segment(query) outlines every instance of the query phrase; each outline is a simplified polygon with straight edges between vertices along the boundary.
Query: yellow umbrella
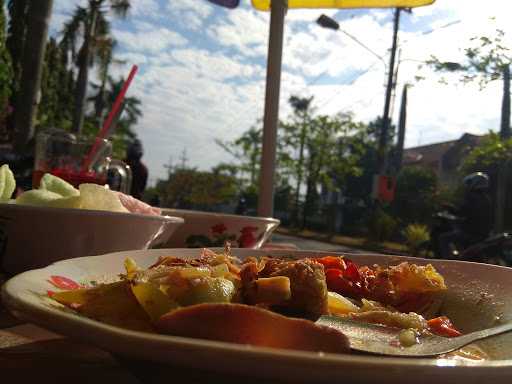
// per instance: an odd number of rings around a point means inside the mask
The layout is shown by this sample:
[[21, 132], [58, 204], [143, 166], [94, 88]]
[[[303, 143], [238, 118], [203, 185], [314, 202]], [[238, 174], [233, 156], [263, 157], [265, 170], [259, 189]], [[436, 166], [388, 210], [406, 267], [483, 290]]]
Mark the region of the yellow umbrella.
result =
[[258, 216], [273, 216], [274, 173], [275, 169], [277, 128], [279, 105], [280, 84], [282, 53], [284, 20], [287, 8], [300, 8], [410, 8], [432, 4], [436, 0], [271, 0], [251, 0], [255, 9], [271, 12], [267, 64], [267, 69], [265, 103], [262, 153], [260, 171]]
[[[293, 8], [390, 8], [399, 7], [408, 8], [428, 5], [433, 3], [436, 0], [288, 0], [288, 8], [292, 9]], [[252, 3], [255, 8], [261, 10], [269, 10], [270, 8], [271, 0], [252, 0]]]

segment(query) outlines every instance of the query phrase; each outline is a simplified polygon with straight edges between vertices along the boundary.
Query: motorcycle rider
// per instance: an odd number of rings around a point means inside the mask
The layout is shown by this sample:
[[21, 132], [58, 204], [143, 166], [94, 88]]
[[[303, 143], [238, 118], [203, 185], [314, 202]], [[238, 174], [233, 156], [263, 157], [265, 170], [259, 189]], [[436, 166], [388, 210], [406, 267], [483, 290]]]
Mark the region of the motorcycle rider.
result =
[[488, 237], [492, 229], [492, 206], [490, 198], [488, 194], [489, 184], [489, 178], [486, 173], [479, 172], [468, 175], [463, 179], [464, 189], [464, 197], [461, 205], [454, 212], [458, 218], [458, 223], [455, 230], [439, 235], [439, 244], [442, 258], [452, 258], [454, 245], [463, 249]]

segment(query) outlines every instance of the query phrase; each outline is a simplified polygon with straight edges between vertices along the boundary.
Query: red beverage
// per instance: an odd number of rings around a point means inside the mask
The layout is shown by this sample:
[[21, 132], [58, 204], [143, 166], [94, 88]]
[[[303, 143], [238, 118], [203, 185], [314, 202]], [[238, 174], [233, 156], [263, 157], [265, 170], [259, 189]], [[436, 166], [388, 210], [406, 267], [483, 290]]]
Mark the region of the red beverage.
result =
[[108, 182], [107, 181], [106, 175], [98, 174], [93, 171], [76, 171], [72, 169], [59, 168], [55, 168], [49, 171], [35, 170], [33, 173], [32, 188], [38, 188], [42, 177], [46, 173], [50, 173], [70, 183], [77, 189], [80, 184], [87, 183], [91, 183], [95, 184], [104, 185]]

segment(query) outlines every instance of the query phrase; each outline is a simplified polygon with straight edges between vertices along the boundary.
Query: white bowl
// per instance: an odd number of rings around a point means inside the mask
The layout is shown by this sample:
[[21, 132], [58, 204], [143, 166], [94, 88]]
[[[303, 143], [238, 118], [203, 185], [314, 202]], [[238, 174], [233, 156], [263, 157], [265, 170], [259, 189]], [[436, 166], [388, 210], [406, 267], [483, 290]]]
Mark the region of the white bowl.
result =
[[162, 208], [162, 214], [184, 218], [185, 222], [162, 247], [171, 248], [189, 248], [223, 246], [226, 239], [229, 240], [233, 247], [257, 249], [261, 247], [267, 240], [280, 223], [279, 219], [271, 218], [247, 216], [228, 214], [176, 209], [170, 209]]
[[56, 261], [77, 257], [95, 255], [118, 251], [149, 248], [158, 242], [165, 242], [183, 222], [181, 218], [165, 216], [154, 216], [138, 214], [79, 209], [38, 207], [13, 204], [0, 204], [0, 261], [2, 269], [11, 275], [30, 269], [43, 267]]

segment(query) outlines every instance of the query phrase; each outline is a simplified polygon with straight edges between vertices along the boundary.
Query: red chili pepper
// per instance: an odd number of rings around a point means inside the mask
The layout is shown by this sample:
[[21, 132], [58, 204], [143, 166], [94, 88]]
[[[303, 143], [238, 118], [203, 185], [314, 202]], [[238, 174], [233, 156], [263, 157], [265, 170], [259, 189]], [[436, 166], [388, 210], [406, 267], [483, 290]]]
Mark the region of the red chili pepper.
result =
[[338, 269], [327, 269], [325, 272], [326, 276], [326, 280], [328, 289], [343, 295], [355, 298], [361, 297], [362, 293], [362, 289], [361, 282], [354, 282], [350, 281], [343, 276], [343, 272]]
[[440, 336], [449, 337], [457, 337], [463, 334], [457, 330], [452, 323], [449, 318], [445, 316], [441, 316], [427, 321], [430, 331]]
[[82, 288], [82, 286], [74, 281], [68, 278], [61, 276], [57, 276], [53, 275], [55, 276], [50, 276], [49, 282], [56, 287], [65, 290], [71, 290], [78, 289]]
[[348, 262], [347, 263], [347, 267], [343, 274], [344, 276], [345, 277], [354, 282], [361, 282], [361, 276], [356, 265], [352, 262], [350, 261]]

